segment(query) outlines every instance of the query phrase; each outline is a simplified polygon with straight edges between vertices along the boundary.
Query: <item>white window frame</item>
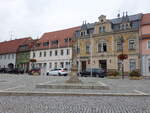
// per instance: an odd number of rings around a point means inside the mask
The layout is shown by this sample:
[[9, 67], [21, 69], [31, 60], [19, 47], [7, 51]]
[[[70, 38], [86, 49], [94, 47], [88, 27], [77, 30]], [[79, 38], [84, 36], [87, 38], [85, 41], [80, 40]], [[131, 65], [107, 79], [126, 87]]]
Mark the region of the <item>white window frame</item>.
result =
[[[129, 39], [128, 42], [128, 49], [131, 50], [135, 50], [136, 48], [136, 40], [134, 39]], [[130, 41], [134, 41], [134, 45], [130, 46]], [[132, 47], [132, 48], [131, 49], [131, 47]]]
[[[108, 48], [107, 46], [107, 42], [103, 41], [101, 42], [99, 42], [97, 46], [97, 50], [99, 54], [100, 53], [107, 52]], [[104, 44], [106, 44], [106, 51], [104, 51]], [[99, 45], [101, 45], [100, 49], [99, 50]]]
[[[136, 69], [136, 59], [130, 59], [129, 61], [129, 65], [130, 71], [132, 71]], [[131, 67], [131, 65], [134, 65], [130, 63], [135, 63], [134, 66], [134, 68]]]
[[147, 43], [147, 48], [150, 49], [150, 40], [148, 40]]

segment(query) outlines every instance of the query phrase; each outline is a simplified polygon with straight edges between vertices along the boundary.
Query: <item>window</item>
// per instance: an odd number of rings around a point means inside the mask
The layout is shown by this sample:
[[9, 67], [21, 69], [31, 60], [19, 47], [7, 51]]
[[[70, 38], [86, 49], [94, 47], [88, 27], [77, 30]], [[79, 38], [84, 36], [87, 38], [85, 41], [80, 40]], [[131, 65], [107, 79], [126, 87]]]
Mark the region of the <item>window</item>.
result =
[[57, 63], [56, 61], [54, 66], [55, 66], [56, 69], [57, 67]]
[[40, 45], [40, 43], [38, 43], [37, 42], [36, 47], [39, 47]]
[[33, 59], [35, 56], [35, 52], [33, 52]]
[[68, 56], [70, 52], [68, 48], [67, 50], [67, 54]]
[[68, 38], [64, 39], [64, 41], [65, 43], [70, 42], [71, 42], [71, 38]]
[[50, 61], [49, 66], [49, 68], [52, 68], [52, 63]]
[[7, 55], [4, 55], [4, 59], [6, 59]]
[[58, 52], [57, 54], [57, 50], [55, 50], [55, 56], [57, 56]]
[[103, 25], [103, 32], [105, 32], [105, 27]]
[[135, 39], [131, 39], [130, 41], [129, 39], [129, 49], [132, 50], [136, 49], [136, 46]]
[[121, 71], [122, 69], [122, 61], [120, 60], [118, 60], [118, 71]]
[[49, 44], [49, 42], [45, 42], [44, 41], [43, 46], [48, 46]]
[[64, 66], [64, 62], [61, 62], [60, 65], [62, 69]]
[[46, 50], [44, 53], [44, 57], [46, 57]]
[[0, 54], [0, 59], [2, 59], [2, 56]]
[[61, 50], [61, 55], [63, 55], [63, 50]]
[[100, 28], [99, 26], [99, 31], [100, 33], [105, 32], [105, 26], [101, 26]]
[[106, 42], [102, 42], [98, 44], [98, 52], [106, 52], [107, 50], [107, 46]]
[[14, 54], [12, 54], [12, 59], [14, 59]]
[[77, 53], [78, 55], [80, 52], [80, 47], [78, 45], [76, 49]]
[[39, 55], [39, 57], [42, 57], [42, 52], [40, 52]]
[[148, 40], [148, 49], [150, 49], [150, 40]]
[[136, 60], [134, 59], [130, 59], [130, 71], [132, 71], [136, 69]]
[[55, 40], [50, 43], [53, 45], [58, 44], [58, 40]]
[[52, 51], [51, 52], [50, 50], [49, 55], [52, 56]]
[[47, 63], [45, 63], [44, 62], [43, 67], [46, 67]]
[[86, 53], [89, 54], [90, 52], [90, 45], [86, 45]]
[[10, 54], [8, 54], [8, 59], [10, 59]]
[[81, 32], [80, 34], [81, 38], [83, 36], [83, 32]]
[[122, 49], [122, 44], [120, 40], [118, 40], [117, 43], [117, 51], [121, 51]]
[[150, 74], [150, 59], [148, 59], [148, 71]]

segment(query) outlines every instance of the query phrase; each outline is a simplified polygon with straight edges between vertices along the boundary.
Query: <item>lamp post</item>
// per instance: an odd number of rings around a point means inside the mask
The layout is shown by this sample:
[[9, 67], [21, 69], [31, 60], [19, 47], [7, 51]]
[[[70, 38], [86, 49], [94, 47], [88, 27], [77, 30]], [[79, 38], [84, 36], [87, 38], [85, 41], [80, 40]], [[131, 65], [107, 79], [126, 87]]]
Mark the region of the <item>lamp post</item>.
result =
[[124, 57], [123, 50], [123, 45], [124, 41], [123, 36], [121, 36], [120, 40], [121, 42], [122, 52], [122, 60], [121, 58], [122, 62], [122, 79], [124, 79], [124, 66], [123, 62], [124, 58], [123, 57]]

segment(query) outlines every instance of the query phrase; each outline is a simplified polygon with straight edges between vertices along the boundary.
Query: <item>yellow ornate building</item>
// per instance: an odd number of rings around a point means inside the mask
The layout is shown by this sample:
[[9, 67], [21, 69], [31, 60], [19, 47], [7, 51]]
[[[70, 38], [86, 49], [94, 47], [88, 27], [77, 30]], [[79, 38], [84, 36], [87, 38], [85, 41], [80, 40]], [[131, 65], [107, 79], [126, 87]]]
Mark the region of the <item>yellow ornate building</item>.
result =
[[106, 19], [106, 16], [102, 15], [98, 18], [99, 20], [100, 21], [91, 24], [87, 24], [84, 22], [80, 30], [76, 31], [76, 41], [74, 46], [76, 47], [76, 58], [78, 66], [78, 70], [84, 70], [88, 68], [102, 68], [108, 70], [106, 71], [112, 70], [116, 70], [120, 71], [122, 66], [122, 61], [118, 60], [118, 55], [122, 54], [127, 54], [128, 58], [123, 61], [123, 65], [124, 69], [125, 72], [129, 72], [133, 70], [138, 69], [140, 68], [139, 51], [139, 28], [141, 16], [141, 14], [139, 14], [128, 16], [127, 14], [120, 17], [118, 15], [118, 18], [112, 19]]

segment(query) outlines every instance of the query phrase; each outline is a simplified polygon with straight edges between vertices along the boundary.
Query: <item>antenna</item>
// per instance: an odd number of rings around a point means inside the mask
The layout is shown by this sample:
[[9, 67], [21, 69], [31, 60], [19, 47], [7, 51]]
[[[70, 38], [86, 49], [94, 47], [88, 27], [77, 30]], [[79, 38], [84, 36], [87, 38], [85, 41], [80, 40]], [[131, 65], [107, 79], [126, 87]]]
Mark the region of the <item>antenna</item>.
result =
[[120, 17], [120, 11], [119, 9], [117, 16], [119, 19]]
[[124, 16], [124, 11], [123, 13], [123, 18]]
[[10, 40], [14, 39], [13, 38], [13, 31], [10, 31]]
[[126, 10], [126, 18], [128, 16], [128, 12]]

